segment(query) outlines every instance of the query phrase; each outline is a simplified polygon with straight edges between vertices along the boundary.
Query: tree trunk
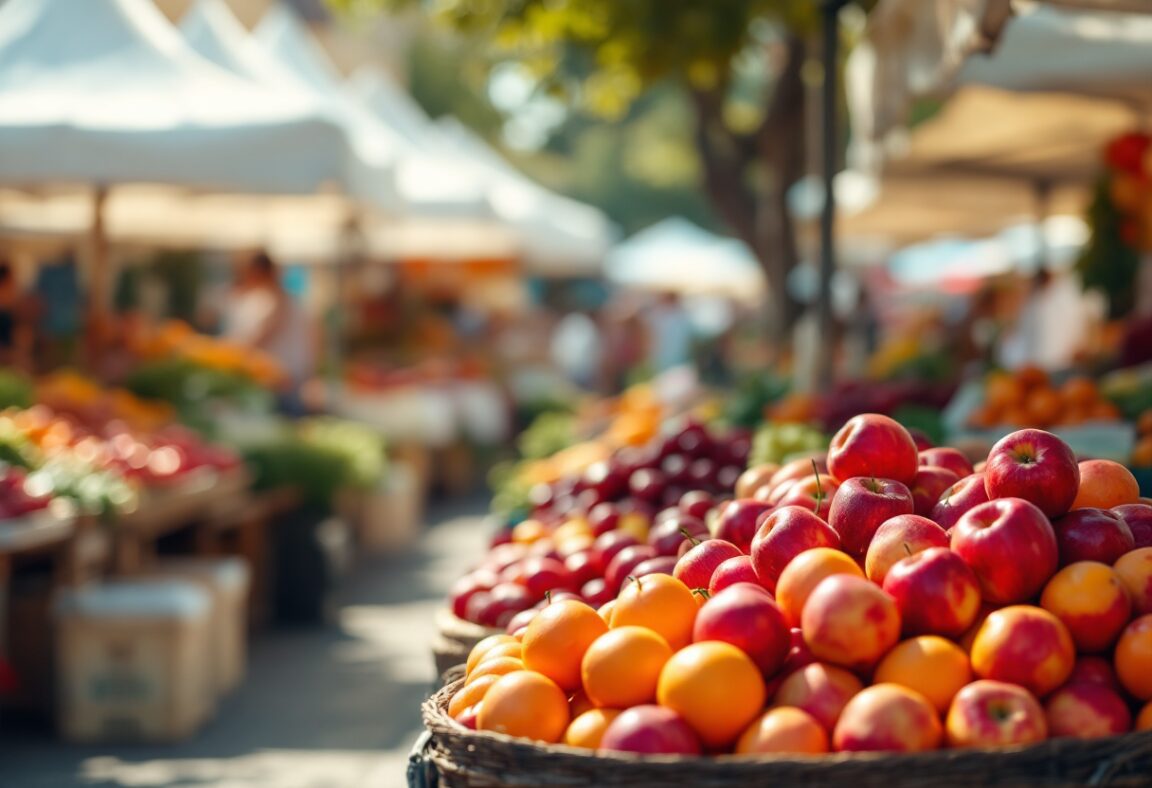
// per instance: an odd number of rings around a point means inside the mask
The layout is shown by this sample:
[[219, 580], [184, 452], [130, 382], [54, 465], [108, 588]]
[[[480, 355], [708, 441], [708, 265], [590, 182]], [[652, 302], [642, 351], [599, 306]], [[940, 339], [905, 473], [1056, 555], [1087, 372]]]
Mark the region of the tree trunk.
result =
[[697, 121], [696, 140], [704, 171], [704, 185], [715, 210], [735, 234], [748, 245], [762, 267], [769, 292], [769, 337], [774, 352], [784, 348], [802, 308], [787, 292], [786, 279], [798, 262], [796, 239], [787, 204], [787, 191], [803, 173], [805, 130], [805, 93], [800, 73], [807, 52], [803, 39], [791, 36], [785, 43], [785, 57], [760, 129], [751, 137], [738, 136], [725, 126], [722, 115], [724, 89], [691, 93]]

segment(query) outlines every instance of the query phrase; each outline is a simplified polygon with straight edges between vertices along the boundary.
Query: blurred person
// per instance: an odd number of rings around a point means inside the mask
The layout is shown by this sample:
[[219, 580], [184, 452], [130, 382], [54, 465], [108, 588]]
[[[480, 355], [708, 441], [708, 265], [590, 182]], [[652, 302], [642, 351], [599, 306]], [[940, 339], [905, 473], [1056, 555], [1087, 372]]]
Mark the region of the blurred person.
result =
[[553, 364], [560, 369], [568, 380], [584, 390], [592, 390], [598, 387], [603, 360], [604, 344], [600, 329], [591, 313], [583, 310], [573, 310], [565, 315], [557, 324], [552, 334], [550, 346], [550, 356]]
[[33, 301], [37, 315], [36, 332], [38, 343], [35, 359], [41, 369], [50, 369], [73, 362], [81, 326], [81, 322], [86, 312], [75, 256], [70, 252], [55, 261], [39, 267], [33, 289]]
[[602, 369], [605, 387], [610, 394], [625, 390], [647, 358], [649, 340], [645, 324], [635, 304], [618, 305], [605, 313], [605, 348]]
[[305, 310], [284, 288], [273, 261], [265, 251], [254, 253], [241, 271], [231, 293], [229, 307], [224, 316], [223, 334], [230, 340], [267, 353], [277, 361], [286, 376], [287, 386], [282, 404], [288, 412], [295, 414], [302, 411], [298, 396], [300, 386], [313, 374], [315, 355], [311, 327]]
[[0, 257], [0, 364], [8, 366], [26, 367], [29, 362], [29, 345], [31, 336], [25, 299], [19, 289], [11, 263], [7, 258]]
[[691, 364], [694, 336], [692, 323], [677, 294], [668, 292], [661, 295], [656, 303], [647, 312], [645, 316], [648, 328], [649, 342], [649, 361], [653, 374], [659, 374], [673, 368]]
[[1014, 326], [1005, 338], [1001, 348], [1001, 361], [1005, 367], [1016, 368], [1029, 363], [1050, 370], [1065, 368], [1072, 364], [1083, 343], [1093, 317], [1091, 304], [1069, 274], [1057, 276], [1043, 267], [1032, 277]]

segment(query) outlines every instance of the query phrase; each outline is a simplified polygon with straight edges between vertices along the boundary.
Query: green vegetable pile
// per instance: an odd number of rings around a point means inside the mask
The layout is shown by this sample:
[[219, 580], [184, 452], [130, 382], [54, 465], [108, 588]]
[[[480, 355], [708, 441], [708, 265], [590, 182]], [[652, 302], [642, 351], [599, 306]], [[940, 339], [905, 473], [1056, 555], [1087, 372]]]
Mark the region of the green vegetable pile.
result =
[[777, 424], [769, 422], [759, 427], [755, 433], [749, 459], [749, 466], [769, 463], [782, 464], [794, 458], [827, 448], [829, 439], [821, 430], [809, 425], [790, 423]]

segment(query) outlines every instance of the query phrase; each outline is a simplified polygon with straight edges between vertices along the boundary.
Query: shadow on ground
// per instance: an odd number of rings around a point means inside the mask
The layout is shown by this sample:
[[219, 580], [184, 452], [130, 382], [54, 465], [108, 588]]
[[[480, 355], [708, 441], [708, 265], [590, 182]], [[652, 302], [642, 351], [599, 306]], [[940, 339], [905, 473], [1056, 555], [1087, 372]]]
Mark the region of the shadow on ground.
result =
[[450, 582], [481, 553], [485, 540], [479, 521], [485, 502], [476, 499], [432, 507], [428, 520], [434, 523], [412, 549], [397, 554], [363, 559], [339, 585], [335, 621], [328, 627], [271, 630], [257, 634], [251, 645], [248, 676], [242, 687], [223, 703], [214, 721], [190, 742], [170, 746], [80, 747], [61, 744], [46, 731], [18, 730], [0, 732], [0, 788], [65, 788], [69, 786], [266, 786], [278, 788], [343, 788], [347, 786], [401, 786], [407, 753], [422, 729], [418, 708], [435, 680], [430, 644], [434, 633], [433, 614]]

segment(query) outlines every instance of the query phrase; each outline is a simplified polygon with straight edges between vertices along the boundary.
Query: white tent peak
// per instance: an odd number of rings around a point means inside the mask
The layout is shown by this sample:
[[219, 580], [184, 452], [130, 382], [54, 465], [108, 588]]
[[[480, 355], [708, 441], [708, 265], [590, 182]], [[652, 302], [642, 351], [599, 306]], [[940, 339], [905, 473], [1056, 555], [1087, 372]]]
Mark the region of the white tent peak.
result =
[[378, 67], [362, 66], [353, 73], [348, 82], [351, 89], [377, 116], [388, 119], [389, 123], [412, 143], [425, 147], [444, 145], [442, 131], [436, 127], [419, 103], [406, 91], [399, 86], [393, 78]]
[[316, 91], [332, 91], [342, 84], [343, 76], [306, 24], [292, 9], [282, 2], [276, 2], [267, 11], [253, 32], [256, 37], [278, 57], [279, 61], [294, 72], [296, 76]]
[[239, 21], [224, 0], [197, 0], [180, 21], [180, 28], [186, 41], [203, 57], [232, 73], [266, 86], [293, 89], [301, 88], [305, 86], [294, 74], [283, 67], [270, 55]]

